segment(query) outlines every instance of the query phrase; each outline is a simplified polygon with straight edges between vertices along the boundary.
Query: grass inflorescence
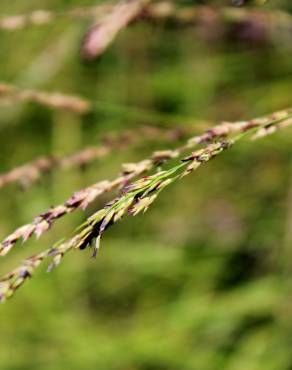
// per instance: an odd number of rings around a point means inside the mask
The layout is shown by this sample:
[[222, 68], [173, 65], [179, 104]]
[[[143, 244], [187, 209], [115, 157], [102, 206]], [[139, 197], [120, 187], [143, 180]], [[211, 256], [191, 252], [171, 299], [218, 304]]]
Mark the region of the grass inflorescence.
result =
[[0, 244], [0, 255], [4, 256], [11, 250], [18, 241], [26, 242], [32, 236], [40, 237], [44, 232], [48, 231], [54, 222], [61, 217], [78, 209], [85, 209], [98, 197], [103, 194], [119, 188], [123, 187], [136, 177], [141, 175], [153, 169], [170, 160], [178, 157], [185, 151], [203, 143], [207, 143], [227, 137], [232, 134], [239, 133], [243, 134], [252, 129], [261, 127], [257, 131], [257, 135], [265, 136], [285, 124], [291, 124], [291, 110], [280, 111], [268, 116], [248, 121], [243, 121], [232, 123], [224, 122], [218, 125], [208, 129], [205, 133], [190, 138], [186, 144], [171, 150], [156, 151], [148, 158], [135, 163], [122, 164], [122, 171], [117, 177], [112, 180], [102, 180], [76, 192], [62, 204], [52, 207], [38, 215], [32, 222], [18, 228], [4, 239]]
[[113, 135], [108, 134], [103, 136], [100, 145], [87, 147], [71, 154], [63, 156], [51, 155], [47, 156], [43, 156], [30, 162], [24, 164], [13, 168], [5, 173], [0, 174], [0, 189], [8, 184], [17, 183], [22, 189], [26, 189], [40, 179], [44, 175], [50, 172], [54, 169], [65, 170], [74, 167], [84, 168], [90, 163], [98, 159], [102, 159], [114, 151], [128, 148], [130, 144], [134, 144], [146, 140], [159, 140], [174, 141], [184, 137], [189, 130], [185, 128], [161, 129], [154, 126], [143, 126], [135, 130], [124, 130], [121, 134]]
[[[18, 267], [3, 277], [0, 282], [0, 301], [4, 301], [13, 295], [17, 289], [31, 276], [43, 260], [51, 258], [49, 270], [60, 263], [64, 255], [72, 249], [85, 249], [92, 246], [93, 250], [92, 256], [95, 256], [100, 246], [101, 239], [106, 230], [127, 215], [135, 216], [146, 211], [157, 198], [160, 192], [176, 181], [181, 179], [212, 159], [228, 149], [248, 135], [253, 139], [263, 137], [292, 124], [292, 111], [289, 109], [264, 117], [248, 121], [242, 121], [234, 123], [223, 123], [207, 130], [204, 134], [196, 136], [188, 140], [187, 144], [176, 149], [162, 152], [156, 152], [149, 159], [130, 166], [131, 170], [125, 172], [112, 182], [104, 182], [94, 187], [82, 190], [62, 205], [52, 209], [37, 222], [24, 226], [2, 242], [1, 255], [6, 254], [21, 237], [25, 240], [34, 233], [38, 234], [47, 230], [53, 220], [77, 208], [82, 208], [100, 193], [110, 190], [117, 185], [121, 187], [120, 195], [107, 204], [88, 218], [85, 223], [80, 226], [73, 237], [55, 245], [42, 252], [27, 259]], [[176, 159], [176, 163], [169, 169], [159, 171], [151, 175], [142, 177], [133, 182], [128, 181], [134, 177], [171, 159]], [[178, 157], [187, 149], [199, 144], [204, 144], [203, 147], [184, 156], [178, 161]]]
[[[287, 29], [286, 37], [291, 27], [292, 21], [291, 15], [285, 12], [253, 7], [249, 8], [237, 7], [216, 7], [208, 5], [193, 5], [179, 4], [169, 1], [154, 2], [149, 0], [124, 0], [115, 5], [111, 1], [94, 6], [84, 6], [69, 8], [59, 12], [43, 9], [36, 10], [30, 13], [0, 17], [0, 30], [9, 31], [21, 30], [27, 27], [44, 25], [64, 18], [68, 18], [73, 20], [86, 18], [93, 19], [92, 25], [85, 33], [81, 47], [81, 55], [88, 60], [96, 58], [105, 52], [117, 36], [119, 32], [135, 21], [159, 22], [167, 22], [181, 26], [194, 26], [198, 28], [197, 36], [209, 39], [228, 38], [230, 34], [234, 37], [254, 42], [273, 42], [275, 34]], [[278, 43], [280, 37], [276, 37]]]

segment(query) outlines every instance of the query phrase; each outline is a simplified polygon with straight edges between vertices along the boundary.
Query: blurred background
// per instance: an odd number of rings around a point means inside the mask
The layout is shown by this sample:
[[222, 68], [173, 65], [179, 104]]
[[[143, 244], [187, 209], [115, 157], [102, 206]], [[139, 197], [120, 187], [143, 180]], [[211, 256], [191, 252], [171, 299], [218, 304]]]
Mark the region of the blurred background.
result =
[[[289, 129], [256, 142], [242, 142], [165, 191], [144, 216], [128, 217], [106, 232], [97, 260], [90, 259], [89, 251], [69, 253], [58, 268], [47, 274], [45, 265], [10, 301], [0, 307], [0, 370], [91, 370], [292, 370], [292, 316], [291, 286], [292, 198], [292, 135]], [[292, 27], [280, 27], [269, 35], [248, 22], [243, 29], [232, 28], [221, 38], [214, 25], [200, 29], [167, 22], [138, 22], [122, 32], [102, 58], [89, 63], [81, 60], [79, 50], [83, 36], [92, 21], [61, 17], [47, 25], [27, 27], [19, 31], [0, 31], [0, 80], [25, 88], [80, 95], [96, 103], [94, 111], [84, 116], [62, 111], [54, 111], [36, 104], [0, 102], [0, 172], [5, 171], [43, 155], [72, 153], [89, 145], [98, 145], [105, 134], [134, 130], [146, 124], [161, 128], [190, 127], [198, 134], [206, 124], [251, 118], [292, 106]], [[60, 204], [75, 191], [100, 180], [113, 178], [120, 170], [121, 163], [143, 160], [153, 151], [179, 145], [158, 138], [143, 141], [91, 163], [85, 169], [55, 170], [25, 191], [15, 184], [0, 189], [0, 234], [2, 238], [52, 205]], [[0, 264], [1, 276], [13, 268], [24, 258], [50, 246], [64, 236], [68, 236], [88, 216], [113, 196], [109, 194], [95, 201], [85, 212], [78, 211], [61, 219], [41, 238], [16, 247]], [[62, 12], [73, 6], [93, 5], [99, 1], [57, 0], [0, 0], [1, 16], [26, 13], [39, 8]], [[292, 11], [290, 0], [268, 1], [261, 9]], [[229, 5], [228, 1], [178, 1], [178, 5], [212, 4]], [[246, 1], [244, 6], [253, 6], [258, 2]]]

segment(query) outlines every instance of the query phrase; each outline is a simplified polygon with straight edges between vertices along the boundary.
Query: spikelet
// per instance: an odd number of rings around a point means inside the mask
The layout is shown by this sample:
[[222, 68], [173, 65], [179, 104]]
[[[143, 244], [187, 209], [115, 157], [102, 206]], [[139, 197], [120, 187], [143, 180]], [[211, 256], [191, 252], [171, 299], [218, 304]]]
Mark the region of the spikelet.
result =
[[119, 32], [139, 16], [149, 1], [147, 0], [124, 0], [117, 4], [110, 13], [106, 15], [103, 19], [92, 26], [88, 31], [84, 37], [81, 49], [81, 54], [86, 60], [91, 60], [101, 55], [113, 41]]

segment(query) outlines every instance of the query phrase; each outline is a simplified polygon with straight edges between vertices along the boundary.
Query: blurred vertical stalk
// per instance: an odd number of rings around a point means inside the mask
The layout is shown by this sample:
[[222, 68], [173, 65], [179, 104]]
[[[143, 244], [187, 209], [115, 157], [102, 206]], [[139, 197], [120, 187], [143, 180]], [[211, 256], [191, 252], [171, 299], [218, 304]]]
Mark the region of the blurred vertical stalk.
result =
[[[42, 50], [38, 56], [32, 60], [30, 65], [15, 78], [14, 84], [20, 87], [28, 87], [32, 89], [38, 89], [50, 82], [60, 71], [72, 55], [73, 54], [79, 39], [81, 30], [81, 25], [75, 24], [65, 29], [62, 35], [58, 34], [46, 48]], [[0, 123], [2, 127], [5, 124], [19, 121], [22, 113], [25, 108], [26, 104], [3, 105], [1, 102], [1, 110]]]
[[287, 203], [286, 201], [287, 209], [286, 224], [285, 228], [284, 239], [284, 249], [283, 262], [282, 269], [283, 267], [283, 272], [289, 276], [287, 277], [291, 276], [292, 270], [292, 262], [291, 264], [292, 258], [292, 159], [289, 166], [289, 180], [288, 184]]
[[[76, 151], [82, 146], [82, 118], [74, 113], [66, 111], [58, 110], [53, 113], [52, 118], [52, 153], [59, 155], [62, 155]], [[53, 171], [53, 199], [56, 200], [62, 199], [66, 196], [71, 193], [73, 189], [79, 189], [81, 183], [80, 172], [75, 170], [69, 171], [69, 170], [65, 173], [62, 171]]]
[[[151, 62], [151, 58], [149, 58], [149, 46], [151, 38], [155, 36], [154, 35], [149, 28], [144, 25], [136, 25], [136, 29], [135, 32], [128, 33], [127, 37], [122, 46], [121, 44], [120, 50], [124, 55], [123, 59], [125, 60], [124, 70], [126, 89], [126, 93], [125, 100], [131, 105], [146, 108], [151, 108], [151, 100], [150, 98], [152, 94], [150, 94], [147, 82], [148, 80], [146, 77], [149, 70], [149, 63]], [[132, 78], [128, 78], [130, 74]], [[141, 42], [142, 38], [144, 42]]]
[[194, 38], [194, 30], [192, 28], [181, 31], [184, 32], [184, 37], [178, 37], [177, 44], [179, 48], [180, 56], [178, 67], [178, 71], [180, 71], [180, 81], [176, 82], [181, 85], [179, 93], [183, 96], [181, 107], [182, 111], [178, 113], [194, 116], [206, 117], [206, 111], [210, 111], [210, 107], [213, 102], [213, 98], [215, 94], [217, 82], [219, 74], [219, 67], [217, 58], [210, 57], [211, 54], [209, 44], [205, 44]]
[[280, 267], [281, 271], [281, 283], [283, 295], [281, 307], [281, 316], [283, 328], [287, 336], [291, 338], [292, 324], [292, 294], [291, 296], [292, 288], [292, 159], [289, 165], [289, 176], [287, 197], [286, 204], [286, 222], [284, 232], [283, 246], [281, 251], [282, 253], [280, 257], [281, 265]]

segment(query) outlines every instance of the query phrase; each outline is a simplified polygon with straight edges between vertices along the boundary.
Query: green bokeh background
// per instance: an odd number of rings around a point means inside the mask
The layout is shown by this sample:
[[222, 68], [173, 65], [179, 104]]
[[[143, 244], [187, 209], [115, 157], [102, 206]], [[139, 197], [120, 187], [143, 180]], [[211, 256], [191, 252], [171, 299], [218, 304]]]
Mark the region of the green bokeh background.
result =
[[[289, 129], [257, 142], [243, 142], [204, 166], [197, 172], [167, 189], [144, 216], [126, 218], [106, 233], [97, 260], [91, 260], [88, 251], [69, 253], [59, 267], [47, 275], [45, 266], [8, 302], [0, 307], [0, 370], [223, 370], [292, 370], [291, 244], [292, 240], [292, 135]], [[109, 50], [97, 62], [85, 63], [79, 57], [80, 42], [91, 21], [59, 19], [51, 24], [12, 32], [0, 31], [0, 80], [23, 87], [81, 95], [97, 103], [94, 113], [82, 118], [70, 113], [53, 111], [33, 104], [10, 104], [6, 102], [0, 104], [0, 172], [43, 155], [71, 153], [88, 145], [98, 144], [105, 133], [122, 131], [149, 124], [164, 128], [198, 124], [199, 133], [202, 121], [212, 121], [247, 119], [291, 106], [292, 98], [292, 34], [264, 45], [222, 40], [204, 42], [191, 27], [178, 27], [167, 24], [135, 24], [121, 34]], [[112, 178], [120, 169], [120, 163], [138, 161], [157, 149], [165, 149], [173, 145], [160, 140], [146, 141], [91, 164], [83, 170], [54, 171], [24, 193], [14, 184], [0, 190], [0, 232], [1, 238], [52, 205], [62, 202], [76, 190], [102, 179]], [[16, 248], [0, 262], [0, 270], [2, 275], [27, 256], [50, 246], [62, 237], [67, 236], [89, 215], [111, 197], [107, 195], [99, 199], [84, 212], [76, 212], [58, 221], [49, 233]], [[95, 1], [27, 0], [0, 0], [0, 15], [17, 14], [41, 8], [62, 11], [73, 5], [92, 5]], [[290, 0], [268, 2], [267, 7], [291, 10]], [[190, 0], [176, 3], [195, 3]]]

